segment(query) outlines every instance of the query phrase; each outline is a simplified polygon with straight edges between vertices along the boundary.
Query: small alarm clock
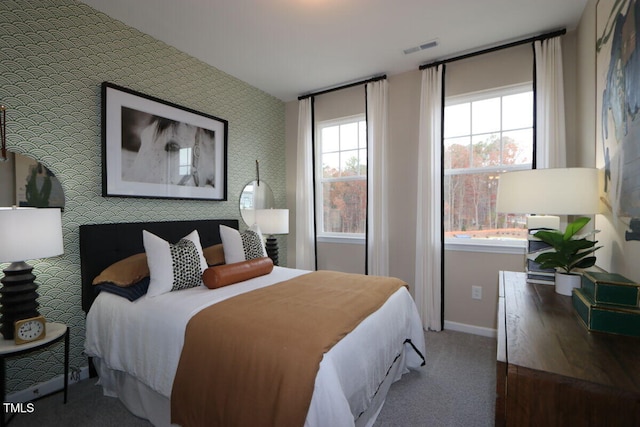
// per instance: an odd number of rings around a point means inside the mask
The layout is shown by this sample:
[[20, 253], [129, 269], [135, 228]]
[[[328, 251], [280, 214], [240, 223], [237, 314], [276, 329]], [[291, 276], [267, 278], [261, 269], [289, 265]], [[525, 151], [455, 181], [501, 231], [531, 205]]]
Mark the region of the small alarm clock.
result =
[[44, 316], [35, 317], [17, 320], [15, 323], [14, 336], [14, 340], [16, 344], [22, 344], [35, 341], [42, 339], [46, 336], [46, 322]]

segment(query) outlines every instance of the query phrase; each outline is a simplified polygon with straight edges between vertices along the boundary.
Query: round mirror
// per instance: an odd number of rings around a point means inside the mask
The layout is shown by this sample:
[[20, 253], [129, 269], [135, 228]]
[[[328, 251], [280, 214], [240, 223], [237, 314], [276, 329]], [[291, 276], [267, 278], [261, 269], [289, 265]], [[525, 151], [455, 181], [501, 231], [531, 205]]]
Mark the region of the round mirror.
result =
[[248, 183], [244, 188], [241, 194], [239, 204], [241, 216], [248, 227], [255, 223], [255, 209], [270, 209], [275, 207], [273, 192], [267, 183], [261, 180], [259, 181], [255, 180]]
[[59, 181], [49, 169], [38, 161], [22, 154], [7, 152], [7, 161], [0, 161], [0, 206], [37, 207], [55, 207], [63, 209], [65, 201], [63, 189]]

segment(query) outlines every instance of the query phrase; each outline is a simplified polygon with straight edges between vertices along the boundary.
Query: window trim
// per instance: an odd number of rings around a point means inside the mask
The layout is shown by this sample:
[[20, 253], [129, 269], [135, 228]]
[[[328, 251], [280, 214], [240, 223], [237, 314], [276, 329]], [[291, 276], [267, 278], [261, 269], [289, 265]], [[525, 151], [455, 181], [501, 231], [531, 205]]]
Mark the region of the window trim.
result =
[[450, 96], [446, 97], [444, 107], [482, 100], [492, 97], [512, 95], [528, 91], [533, 91], [533, 81], [519, 83], [483, 90]]
[[444, 176], [469, 175], [484, 173], [500, 173], [523, 170], [528, 170], [533, 169], [527, 164], [519, 164], [517, 165], [507, 165], [493, 166], [482, 168], [451, 169], [446, 173], [442, 172]]
[[[314, 148], [315, 162], [315, 210], [317, 227], [316, 228], [316, 242], [327, 243], [365, 244], [366, 240], [366, 233], [348, 233], [326, 232], [322, 231], [323, 223], [324, 219], [323, 214], [323, 201], [322, 184], [328, 182], [341, 182], [363, 180], [367, 183], [368, 175], [349, 176], [334, 178], [322, 178], [322, 145], [321, 132], [323, 128], [348, 124], [364, 121], [366, 127], [366, 114], [363, 113], [325, 120], [317, 123], [315, 127], [315, 141], [317, 141]], [[368, 153], [368, 140], [367, 142], [367, 155]]]
[[485, 239], [465, 239], [445, 238], [444, 247], [445, 251], [474, 252], [494, 253], [505, 254], [520, 254], [524, 255], [526, 252], [526, 240], [503, 240], [495, 239], [489, 241]]
[[354, 233], [325, 233], [325, 234], [317, 236], [317, 242], [322, 243], [335, 243], [354, 244], [363, 245], [367, 242], [364, 233], [362, 235]]
[[[458, 239], [451, 237], [443, 237], [444, 249], [450, 251], [476, 252], [510, 254], [526, 254], [526, 240], [488, 239], [471, 238], [467, 239]], [[493, 97], [503, 97], [529, 91], [533, 92], [535, 108], [535, 89], [532, 81], [520, 83], [452, 96], [446, 98], [443, 107], [443, 114], [445, 107], [482, 100]], [[456, 169], [442, 169], [442, 179], [448, 176], [490, 172], [503, 173], [509, 171], [531, 169], [534, 165], [501, 165], [492, 167], [480, 168]], [[532, 126], [535, 134], [535, 109]], [[445, 137], [443, 128], [442, 140], [443, 150]], [[535, 140], [534, 146], [533, 159], [535, 156]]]

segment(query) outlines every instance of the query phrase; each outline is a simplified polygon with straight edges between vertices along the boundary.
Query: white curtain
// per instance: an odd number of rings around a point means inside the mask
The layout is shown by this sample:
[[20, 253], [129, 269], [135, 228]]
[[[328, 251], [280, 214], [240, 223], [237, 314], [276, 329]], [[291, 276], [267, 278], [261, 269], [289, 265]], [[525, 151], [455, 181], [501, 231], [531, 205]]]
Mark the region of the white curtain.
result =
[[387, 155], [386, 150], [388, 135], [387, 115], [388, 107], [388, 81], [384, 79], [366, 84], [367, 108], [367, 125], [368, 177], [367, 183], [368, 187], [367, 213], [368, 217], [367, 244], [367, 273], [372, 275], [389, 276], [388, 207], [387, 180]]
[[312, 139], [313, 126], [312, 121], [312, 98], [308, 97], [299, 101], [298, 131], [296, 197], [296, 268], [307, 270], [316, 270], [315, 245], [314, 206]]
[[422, 70], [419, 130], [418, 171], [416, 246], [415, 299], [425, 329], [440, 331], [442, 327], [441, 317], [442, 287], [442, 259], [443, 253], [441, 229], [442, 229], [441, 194], [442, 113], [443, 65]]
[[536, 69], [536, 168], [557, 168], [566, 167], [566, 144], [562, 56], [560, 36], [540, 41], [534, 41]]

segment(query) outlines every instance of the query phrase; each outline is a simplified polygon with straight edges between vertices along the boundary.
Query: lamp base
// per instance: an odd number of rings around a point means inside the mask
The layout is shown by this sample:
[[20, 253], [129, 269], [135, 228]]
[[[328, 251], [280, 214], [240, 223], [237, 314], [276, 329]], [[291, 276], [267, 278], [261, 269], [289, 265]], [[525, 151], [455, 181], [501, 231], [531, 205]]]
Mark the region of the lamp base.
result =
[[277, 239], [272, 235], [270, 235], [266, 240], [266, 249], [268, 257], [272, 259], [274, 265], [276, 266], [280, 265], [277, 263], [279, 262], [278, 257], [278, 250]]
[[36, 291], [38, 286], [34, 281], [36, 276], [32, 274], [33, 267], [23, 262], [14, 262], [5, 269], [3, 271], [5, 275], [0, 281], [4, 285], [0, 289], [0, 324], [0, 332], [6, 340], [14, 339], [14, 325], [15, 321], [40, 315], [37, 309], [39, 305], [36, 300], [39, 295]]

